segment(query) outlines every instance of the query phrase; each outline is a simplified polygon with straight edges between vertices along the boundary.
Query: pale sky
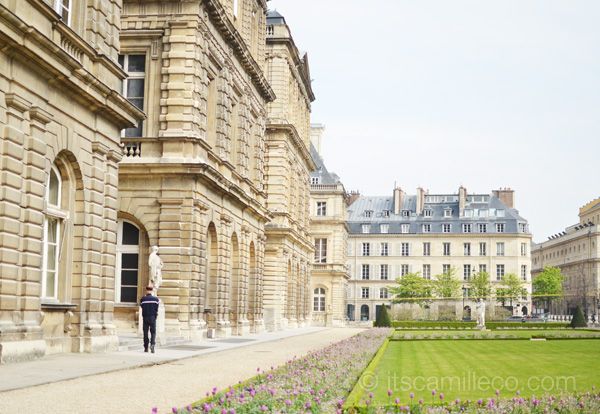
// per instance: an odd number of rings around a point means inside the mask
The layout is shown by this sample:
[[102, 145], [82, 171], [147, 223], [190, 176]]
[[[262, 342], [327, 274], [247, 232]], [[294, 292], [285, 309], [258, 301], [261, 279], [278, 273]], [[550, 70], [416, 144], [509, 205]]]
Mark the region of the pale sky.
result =
[[434, 193], [455, 192], [462, 183], [470, 192], [487, 193], [500, 186], [516, 189], [516, 207], [529, 222], [535, 241], [540, 241], [576, 222], [579, 207], [600, 195], [600, 0], [271, 0], [268, 6], [284, 15], [299, 48], [308, 53], [316, 100], [313, 104], [312, 121], [325, 124], [326, 130], [322, 151], [328, 169], [339, 174], [347, 190], [358, 190], [365, 195], [391, 195], [395, 181], [412, 195], [419, 185]]

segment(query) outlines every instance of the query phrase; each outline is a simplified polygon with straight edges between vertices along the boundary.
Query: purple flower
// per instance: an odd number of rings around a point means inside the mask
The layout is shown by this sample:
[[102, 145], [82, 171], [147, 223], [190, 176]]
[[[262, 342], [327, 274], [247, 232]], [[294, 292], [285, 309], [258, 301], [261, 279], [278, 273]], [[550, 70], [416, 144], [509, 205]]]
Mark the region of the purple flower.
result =
[[412, 391], [409, 395], [409, 396], [411, 400], [414, 399], [414, 394]]
[[423, 399], [419, 399], [418, 403], [420, 404], [418, 405], [423, 405], [424, 402]]
[[176, 407], [172, 407], [172, 412], [173, 414], [177, 414], [178, 413], [178, 409]]
[[436, 395], [436, 390], [435, 389], [431, 391], [431, 395], [434, 396]]
[[444, 395], [445, 394], [441, 393], [439, 395], [440, 400], [443, 400], [444, 399]]
[[395, 404], [398, 405], [400, 404], [400, 399], [398, 398], [395, 399]]
[[388, 389], [387, 392], [388, 397], [391, 397], [392, 393], [392, 390], [390, 389]]
[[152, 414], [156, 414], [158, 413], [158, 409], [157, 407], [153, 407], [151, 413]]

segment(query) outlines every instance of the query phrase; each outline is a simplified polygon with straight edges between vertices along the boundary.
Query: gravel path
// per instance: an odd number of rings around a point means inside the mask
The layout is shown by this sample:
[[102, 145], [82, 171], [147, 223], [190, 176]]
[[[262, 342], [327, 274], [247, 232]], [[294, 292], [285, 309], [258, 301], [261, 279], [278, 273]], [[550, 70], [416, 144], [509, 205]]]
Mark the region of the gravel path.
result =
[[362, 330], [357, 328], [336, 328], [298, 336], [247, 346], [150, 367], [139, 368], [85, 377], [44, 385], [0, 393], [0, 413], [4, 414], [25, 412], [38, 413], [150, 413], [152, 407], [159, 407], [159, 413], [168, 413], [173, 406], [182, 407], [201, 398], [214, 387], [222, 388], [255, 375], [257, 367], [268, 369], [271, 366], [281, 365], [294, 356], [299, 356], [354, 335]]

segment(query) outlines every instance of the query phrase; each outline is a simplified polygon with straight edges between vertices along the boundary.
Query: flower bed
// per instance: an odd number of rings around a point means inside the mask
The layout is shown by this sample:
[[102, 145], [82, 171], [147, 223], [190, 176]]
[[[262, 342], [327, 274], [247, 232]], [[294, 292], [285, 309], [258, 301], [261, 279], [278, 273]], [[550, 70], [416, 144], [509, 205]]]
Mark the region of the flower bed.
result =
[[367, 402], [365, 406], [349, 408], [343, 412], [350, 414], [385, 414], [400, 413], [423, 414], [470, 413], [527, 414], [558, 413], [564, 414], [573, 413], [600, 413], [600, 393], [595, 391], [576, 395], [563, 395], [557, 396], [549, 395], [539, 398], [535, 397], [525, 398], [516, 395], [512, 398], [496, 398], [482, 399], [475, 401], [462, 401], [458, 399], [448, 402], [444, 401], [444, 394], [432, 392], [432, 402], [420, 400], [415, 401], [413, 396], [408, 395], [403, 399], [390, 397], [390, 403], [384, 407], [372, 407]]
[[173, 413], [206, 413], [231, 414], [254, 413], [331, 413], [340, 412], [345, 398], [367, 365], [390, 333], [388, 328], [373, 328], [298, 359], [292, 359], [283, 366], [267, 371], [258, 370], [259, 374], [245, 382], [221, 391], [215, 389], [203, 400], [183, 409], [173, 409]]

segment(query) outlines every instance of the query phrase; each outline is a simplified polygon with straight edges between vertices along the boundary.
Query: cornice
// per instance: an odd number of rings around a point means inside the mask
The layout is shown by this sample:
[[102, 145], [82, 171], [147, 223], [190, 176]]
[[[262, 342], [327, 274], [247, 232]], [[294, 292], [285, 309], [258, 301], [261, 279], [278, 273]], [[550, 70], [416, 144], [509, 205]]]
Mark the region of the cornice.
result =
[[204, 3], [207, 7], [208, 13], [215, 26], [227, 41], [231, 43], [233, 50], [240, 60], [242, 65], [246, 71], [248, 71], [253, 82], [263, 97], [267, 102], [271, 102], [275, 100], [276, 96], [271, 86], [264, 75], [260, 67], [253, 57], [241, 36], [228, 17], [224, 8], [218, 0], [205, 0]]
[[112, 89], [91, 72], [89, 66], [82, 63], [87, 58], [92, 64], [100, 64], [120, 79], [124, 79], [126, 75], [117, 64], [104, 55], [99, 53], [60, 20], [58, 15], [42, 0], [29, 0], [30, 4], [41, 12], [53, 24], [53, 35], [57, 34], [60, 40], [56, 42], [47, 37], [34, 26], [28, 24], [10, 11], [4, 6], [0, 5], [0, 26], [6, 25], [12, 30], [0, 30], [0, 40], [6, 43], [5, 49], [13, 49], [12, 55], [21, 59], [25, 59], [49, 80], [60, 84], [64, 92], [70, 92], [75, 99], [85, 102], [92, 111], [104, 113], [117, 120], [119, 128], [131, 127], [139, 120], [145, 118], [145, 114], [139, 110], [119, 93]]
[[308, 61], [300, 57], [299, 52], [292, 37], [267, 37], [267, 45], [272, 44], [284, 44], [288, 49], [289, 54], [293, 62], [290, 66], [292, 70], [301, 81], [305, 94], [308, 98], [309, 103], [315, 101], [315, 97], [312, 86], [309, 74]]
[[308, 150], [306, 146], [299, 135], [297, 129], [291, 124], [267, 123], [266, 127], [267, 133], [270, 131], [282, 131], [287, 133], [291, 136], [293, 145], [297, 149], [309, 170], [310, 171], [315, 171], [317, 167]]

